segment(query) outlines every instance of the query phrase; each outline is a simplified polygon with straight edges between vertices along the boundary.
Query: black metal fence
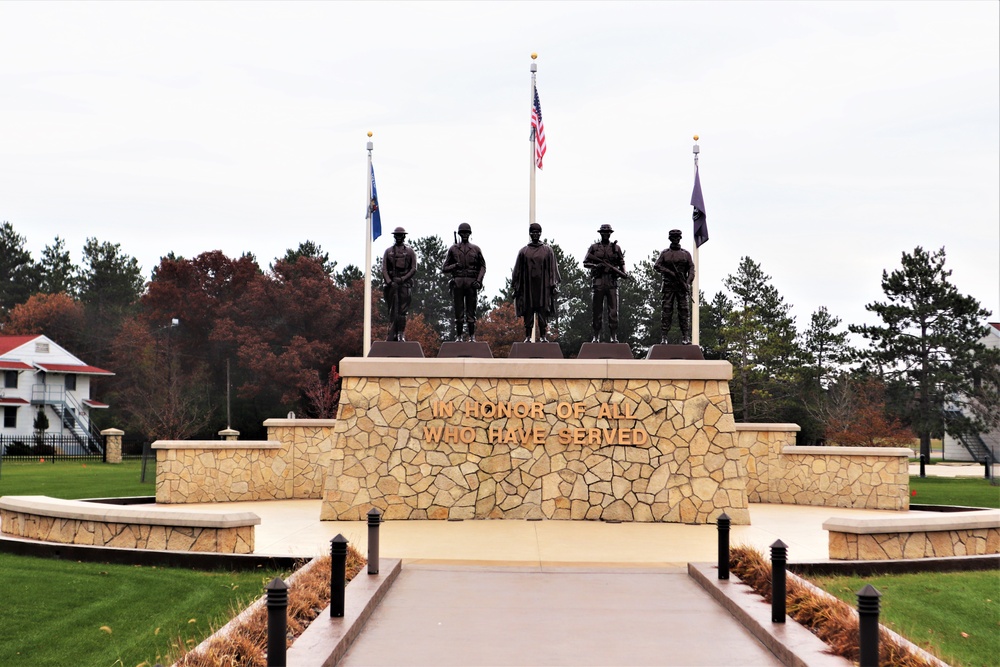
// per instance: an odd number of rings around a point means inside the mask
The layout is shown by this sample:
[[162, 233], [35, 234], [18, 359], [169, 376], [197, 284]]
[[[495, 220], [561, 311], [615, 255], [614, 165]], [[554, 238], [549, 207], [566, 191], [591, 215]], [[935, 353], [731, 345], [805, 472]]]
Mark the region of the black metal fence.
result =
[[[20, 460], [24, 461], [45, 459], [46, 462], [60, 460], [91, 460], [96, 461], [104, 459], [104, 447], [94, 447], [72, 436], [66, 435], [22, 436], [0, 435], [0, 455], [6, 460], [15, 461]], [[141, 459], [145, 450], [148, 454], [150, 439], [138, 437], [124, 437], [122, 443], [122, 459]]]

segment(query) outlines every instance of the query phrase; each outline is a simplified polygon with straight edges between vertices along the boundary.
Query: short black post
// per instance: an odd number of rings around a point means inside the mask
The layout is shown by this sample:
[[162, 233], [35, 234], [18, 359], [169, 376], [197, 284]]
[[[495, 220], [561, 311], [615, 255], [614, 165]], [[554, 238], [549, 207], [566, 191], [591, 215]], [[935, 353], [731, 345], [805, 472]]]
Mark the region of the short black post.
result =
[[265, 585], [267, 616], [267, 667], [286, 667], [286, 660], [287, 611], [288, 601], [288, 585], [280, 578], [276, 577], [272, 581]]
[[984, 457], [982, 461], [984, 468], [984, 479], [990, 479], [990, 463], [988, 457]]
[[348, 540], [339, 533], [331, 542], [331, 617], [343, 617], [345, 605], [346, 573], [346, 563]]
[[718, 542], [718, 580], [729, 580], [729, 538], [731, 521], [727, 514], [723, 513], [717, 518]]
[[381, 515], [378, 509], [373, 507], [367, 514], [368, 522], [368, 567], [367, 571], [369, 575], [374, 575], [379, 573], [379, 528], [381, 521]]
[[780, 539], [771, 544], [772, 582], [772, 623], [785, 623], [786, 611], [786, 578], [787, 546]]
[[860, 650], [859, 667], [878, 667], [879, 662], [879, 634], [880, 592], [869, 583], [857, 592], [859, 623], [859, 644]]
[[919, 458], [920, 466], [920, 471], [919, 475], [921, 479], [926, 477], [926, 457], [924, 454], [920, 454]]

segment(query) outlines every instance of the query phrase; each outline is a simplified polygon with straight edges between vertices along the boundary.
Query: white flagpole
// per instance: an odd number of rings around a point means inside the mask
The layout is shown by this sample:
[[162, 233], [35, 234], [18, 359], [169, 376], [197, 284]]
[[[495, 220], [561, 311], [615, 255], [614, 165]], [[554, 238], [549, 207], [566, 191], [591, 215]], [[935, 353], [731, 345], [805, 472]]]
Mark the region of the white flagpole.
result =
[[[536, 217], [535, 213], [536, 171], [536, 145], [537, 137], [533, 128], [531, 135], [530, 150], [529, 206], [529, 225], [535, 223]], [[537, 57], [537, 53], [531, 53], [532, 62], [530, 66], [531, 76], [530, 104], [529, 108], [534, 109], [537, 65], [534, 61]], [[538, 325], [537, 316], [534, 316], [531, 337], [531, 342], [537, 342]]]
[[[368, 211], [366, 218], [365, 233], [364, 321], [363, 334], [363, 356], [367, 358], [371, 345], [371, 299], [372, 229], [373, 215], [371, 210], [372, 190], [372, 157], [373, 143], [369, 140], [367, 144], [368, 157], [366, 210]], [[368, 137], [372, 137], [372, 132], [368, 132]]]
[[[700, 313], [699, 304], [700, 298], [699, 285], [700, 279], [699, 248], [696, 242], [693, 249], [693, 258], [695, 273], [693, 285], [692, 326], [692, 344], [697, 346], [700, 345]], [[698, 162], [700, 150], [698, 143], [698, 135], [694, 136], [695, 143], [693, 149], [695, 173], [697, 174]]]

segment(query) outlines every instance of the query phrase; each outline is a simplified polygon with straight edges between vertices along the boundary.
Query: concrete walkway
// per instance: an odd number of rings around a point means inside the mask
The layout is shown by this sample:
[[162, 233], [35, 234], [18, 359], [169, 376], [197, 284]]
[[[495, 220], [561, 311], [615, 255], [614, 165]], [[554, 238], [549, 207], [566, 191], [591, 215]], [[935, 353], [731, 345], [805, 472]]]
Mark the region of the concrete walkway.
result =
[[682, 568], [653, 571], [599, 569], [540, 572], [536, 570], [409, 565], [401, 574], [339, 666], [643, 665], [716, 666], [738, 665], [781, 665], [775, 656], [695, 583]]

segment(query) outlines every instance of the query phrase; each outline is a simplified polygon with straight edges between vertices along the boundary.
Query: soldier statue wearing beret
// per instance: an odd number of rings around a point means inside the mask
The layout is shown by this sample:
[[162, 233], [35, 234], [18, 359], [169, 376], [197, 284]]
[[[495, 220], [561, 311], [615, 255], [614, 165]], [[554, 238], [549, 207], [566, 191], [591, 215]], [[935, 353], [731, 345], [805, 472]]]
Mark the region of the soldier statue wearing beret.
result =
[[674, 229], [669, 232], [670, 247], [661, 252], [654, 266], [654, 270], [662, 275], [661, 343], [667, 343], [667, 335], [672, 322], [674, 306], [676, 305], [678, 312], [678, 322], [682, 337], [681, 344], [688, 346], [691, 342], [691, 305], [692, 301], [691, 288], [695, 274], [694, 263], [689, 252], [681, 248], [680, 241], [682, 234], [680, 230]]

